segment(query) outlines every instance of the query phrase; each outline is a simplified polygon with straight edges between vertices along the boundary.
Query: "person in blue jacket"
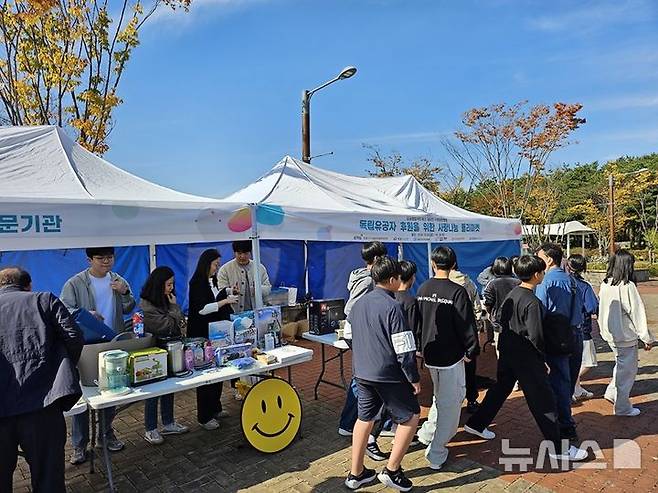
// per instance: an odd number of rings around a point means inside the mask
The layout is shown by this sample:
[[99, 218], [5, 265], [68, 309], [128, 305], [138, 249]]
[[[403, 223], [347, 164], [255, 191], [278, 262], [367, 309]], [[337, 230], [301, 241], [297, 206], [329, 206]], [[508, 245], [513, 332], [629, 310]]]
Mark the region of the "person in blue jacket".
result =
[[581, 348], [580, 359], [575, 351], [570, 359], [572, 398], [573, 402], [593, 398], [593, 393], [581, 387], [580, 378], [589, 368], [597, 366], [596, 349], [592, 336], [592, 317], [598, 313], [599, 301], [590, 283], [582, 277], [587, 268], [587, 263], [585, 257], [579, 254], [573, 254], [568, 259], [567, 268], [575, 280], [579, 295], [583, 301], [583, 322], [576, 332], [577, 342], [582, 341], [576, 346]]
[[[579, 360], [582, 356], [582, 336], [578, 346], [578, 328], [583, 324], [583, 302], [577, 291], [576, 281], [561, 267], [563, 258], [563, 249], [555, 243], [544, 243], [536, 253], [547, 265], [544, 281], [536, 287], [536, 295], [542, 303], [545, 310], [544, 331], [565, 332], [569, 331], [573, 342], [570, 355], [560, 351], [556, 351], [550, 344], [546, 344], [546, 361], [550, 369], [549, 379], [557, 400], [558, 418], [563, 439], [577, 440], [576, 425], [571, 413], [572, 392], [571, 377], [571, 354]], [[548, 334], [544, 339], [551, 340], [552, 336]]]

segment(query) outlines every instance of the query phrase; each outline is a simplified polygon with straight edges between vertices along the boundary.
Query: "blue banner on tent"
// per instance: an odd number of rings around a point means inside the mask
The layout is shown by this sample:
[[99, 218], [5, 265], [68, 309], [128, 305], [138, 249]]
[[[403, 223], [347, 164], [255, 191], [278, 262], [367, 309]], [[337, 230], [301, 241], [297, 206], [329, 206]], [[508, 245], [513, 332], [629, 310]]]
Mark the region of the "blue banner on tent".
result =
[[[325, 242], [307, 241], [308, 253], [309, 291], [314, 299], [331, 298], [342, 298], [347, 300], [349, 296], [347, 284], [351, 271], [366, 266], [361, 256], [361, 250], [363, 243], [357, 242]], [[389, 255], [397, 259], [397, 243], [386, 243]]]
[[[156, 257], [158, 266], [168, 265], [175, 272], [175, 286], [177, 301], [186, 314], [188, 306], [188, 286], [189, 280], [194, 272], [199, 257], [203, 251], [209, 248], [215, 248], [219, 251], [222, 265], [234, 258], [231, 242], [182, 244], [172, 245], [156, 245]], [[260, 244], [262, 264], [266, 267], [272, 286], [289, 286], [298, 288], [298, 298], [303, 298], [305, 281], [304, 264], [304, 241], [284, 241], [262, 240]]]
[[[58, 297], [65, 282], [71, 277], [77, 273], [88, 268], [89, 264], [84, 249], [60, 249], [56, 250], [20, 251], [1, 252], [0, 257], [0, 267], [18, 266], [30, 272], [33, 282], [33, 291], [50, 291]], [[116, 272], [127, 280], [135, 297], [139, 298], [139, 293], [149, 274], [149, 255], [148, 246], [115, 247], [115, 263], [112, 270]]]
[[[507, 240], [505, 241], [470, 242], [432, 244], [432, 248], [441, 245], [447, 245], [453, 248], [457, 256], [459, 270], [469, 276], [481, 291], [482, 287], [477, 282], [477, 277], [484, 269], [492, 264], [496, 257], [520, 255], [520, 243], [516, 240]], [[405, 259], [414, 261], [417, 265], [417, 273], [416, 282], [413, 288], [414, 292], [429, 276], [427, 243], [404, 243], [403, 248], [403, 255]]]

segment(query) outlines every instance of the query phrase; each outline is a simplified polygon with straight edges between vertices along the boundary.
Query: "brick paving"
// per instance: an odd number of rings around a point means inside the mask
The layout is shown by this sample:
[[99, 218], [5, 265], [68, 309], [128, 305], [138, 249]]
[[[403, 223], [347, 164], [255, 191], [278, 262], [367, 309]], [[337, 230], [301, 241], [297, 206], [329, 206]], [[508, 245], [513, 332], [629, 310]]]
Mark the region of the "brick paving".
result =
[[[319, 372], [319, 347], [311, 343], [299, 343], [317, 350], [316, 360], [293, 367], [293, 382], [300, 392], [304, 406], [302, 436], [284, 451], [273, 455], [262, 454], [251, 448], [243, 438], [239, 426], [240, 403], [234, 400], [230, 391], [224, 395], [225, 407], [231, 414], [217, 431], [205, 431], [196, 424], [194, 392], [176, 394], [176, 419], [191, 427], [191, 432], [181, 436], [168, 436], [162, 446], [152, 446], [143, 440], [143, 404], [136, 404], [119, 414], [115, 421], [118, 434], [127, 444], [125, 450], [113, 455], [115, 481], [120, 492], [312, 492], [345, 491], [343, 481], [349, 466], [350, 440], [337, 435], [336, 430], [344, 395], [341, 390], [321, 385], [319, 400], [313, 400], [313, 386]], [[638, 493], [658, 490], [658, 348], [650, 352], [640, 351], [640, 369], [632, 395], [633, 403], [643, 411], [638, 418], [613, 417], [610, 404], [601, 397], [611, 374], [613, 356], [606, 344], [598, 338], [599, 366], [584, 377], [583, 385], [595, 393], [596, 398], [573, 408], [581, 440], [596, 440], [602, 450], [603, 458], [592, 458], [588, 464], [599, 464], [603, 469], [575, 469], [564, 472], [529, 465], [528, 472], [512, 471], [507, 473], [499, 463], [503, 438], [509, 438], [511, 447], [529, 447], [536, 455], [540, 436], [520, 392], [513, 393], [490, 428], [496, 431], [498, 438], [489, 442], [478, 440], [460, 430], [451, 443], [449, 461], [441, 472], [428, 469], [422, 448], [413, 450], [404, 458], [403, 466], [416, 485], [413, 491], [512, 492], [632, 491]], [[67, 487], [70, 492], [102, 491], [108, 486], [101, 463], [97, 461], [97, 472], [89, 475], [88, 464], [66, 467]], [[634, 439], [641, 451], [641, 467], [632, 469], [612, 469], [613, 439]], [[658, 281], [640, 284], [640, 290], [647, 306], [650, 326], [658, 332]], [[22, 458], [15, 474], [15, 492], [29, 491], [29, 470]], [[488, 349], [479, 360], [479, 374], [491, 376], [495, 375], [495, 352]], [[425, 415], [431, 400], [431, 385], [426, 374], [420, 401]], [[377, 483], [361, 490], [370, 492], [383, 491], [384, 487]], [[379, 443], [384, 450], [390, 449], [389, 439], [382, 438]], [[370, 467], [382, 465], [365, 459]], [[337, 369], [331, 373], [337, 379]]]

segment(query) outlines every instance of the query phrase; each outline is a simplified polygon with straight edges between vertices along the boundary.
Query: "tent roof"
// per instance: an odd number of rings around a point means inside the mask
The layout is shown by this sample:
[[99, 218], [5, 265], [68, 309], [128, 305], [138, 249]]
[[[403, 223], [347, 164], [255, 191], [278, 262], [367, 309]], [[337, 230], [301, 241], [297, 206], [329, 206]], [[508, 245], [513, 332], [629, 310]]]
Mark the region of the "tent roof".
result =
[[[578, 221], [567, 221], [569, 222], [556, 223], [544, 225], [544, 234], [551, 236], [561, 236], [569, 234], [586, 234], [593, 233], [594, 230]], [[539, 225], [523, 225], [523, 235], [529, 235], [536, 234]]]
[[239, 191], [227, 196], [225, 200], [233, 202], [276, 204], [285, 208], [303, 208], [317, 211], [372, 214], [424, 215], [431, 214], [453, 219], [470, 220], [493, 220], [507, 223], [518, 221], [491, 217], [479, 214], [457, 207], [437, 197], [426, 189], [412, 176], [408, 175], [392, 177], [362, 177], [347, 175], [318, 168], [286, 155], [268, 172], [257, 180]]
[[139, 203], [143, 205], [151, 205], [173, 203], [178, 204], [185, 203], [189, 205], [201, 203], [218, 202], [214, 199], [182, 193], [150, 182], [124, 171], [90, 152], [69, 138], [61, 128], [53, 126], [37, 126], [33, 127], [0, 127], [0, 174], [3, 178], [0, 182], [0, 201], [11, 202], [28, 198], [32, 201], [66, 203], [78, 202], [89, 203]]

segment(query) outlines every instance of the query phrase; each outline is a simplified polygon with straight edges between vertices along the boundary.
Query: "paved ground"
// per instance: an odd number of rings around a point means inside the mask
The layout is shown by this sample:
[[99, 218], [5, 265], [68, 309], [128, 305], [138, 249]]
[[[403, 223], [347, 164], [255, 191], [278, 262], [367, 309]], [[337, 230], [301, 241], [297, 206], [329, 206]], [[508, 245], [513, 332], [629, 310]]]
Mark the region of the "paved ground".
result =
[[[256, 452], [246, 444], [239, 429], [239, 405], [228, 392], [224, 400], [231, 416], [224, 421], [221, 429], [211, 432], [201, 430], [195, 421], [195, 401], [193, 393], [176, 394], [176, 418], [192, 428], [187, 435], [168, 438], [162, 446], [152, 446], [143, 440], [143, 405], [135, 405], [119, 415], [115, 423], [119, 436], [127, 442], [126, 450], [113, 455], [115, 478], [121, 492], [235, 492], [308, 492], [345, 491], [343, 481], [349, 465], [349, 440], [335, 434], [344, 395], [340, 390], [322, 385], [319, 401], [313, 400], [312, 387], [320, 370], [317, 360], [294, 368], [293, 379], [304, 401], [303, 437], [282, 452], [271, 456]], [[644, 492], [658, 490], [658, 348], [650, 352], [640, 351], [640, 368], [632, 399], [643, 414], [635, 418], [613, 417], [611, 405], [601, 397], [611, 373], [613, 357], [609, 349], [599, 338], [597, 343], [601, 365], [585, 377], [584, 385], [595, 393], [598, 398], [573, 408], [581, 439], [596, 440], [603, 454], [597, 459], [592, 452], [589, 465], [604, 468], [571, 470], [564, 472], [530, 465], [527, 472], [521, 472], [518, 467], [507, 473], [499, 462], [503, 437], [509, 438], [511, 448], [530, 447], [535, 458], [540, 436], [520, 392], [514, 393], [505, 405], [492, 426], [499, 436], [489, 443], [474, 439], [460, 430], [450, 445], [451, 455], [445, 470], [438, 472], [429, 470], [421, 449], [410, 451], [402, 465], [416, 484], [414, 491], [502, 492], [593, 491], [605, 490]], [[87, 465], [75, 467], [67, 464], [67, 484], [70, 492], [102, 491], [107, 485], [104, 472], [89, 474]], [[641, 451], [640, 468], [613, 469], [613, 447], [615, 439], [633, 439]], [[641, 284], [641, 292], [648, 309], [650, 326], [658, 333], [658, 282]], [[15, 491], [29, 491], [29, 470], [22, 459], [15, 475]], [[481, 356], [479, 374], [494, 376], [495, 356], [491, 349]], [[632, 466], [633, 453], [621, 453], [628, 449], [619, 449], [614, 456], [617, 468], [624, 463]], [[426, 413], [431, 398], [429, 378], [425, 378], [421, 402]], [[377, 484], [361, 491], [381, 491], [383, 487]], [[389, 439], [381, 439], [382, 448], [390, 449]], [[381, 466], [368, 460], [368, 466]]]

